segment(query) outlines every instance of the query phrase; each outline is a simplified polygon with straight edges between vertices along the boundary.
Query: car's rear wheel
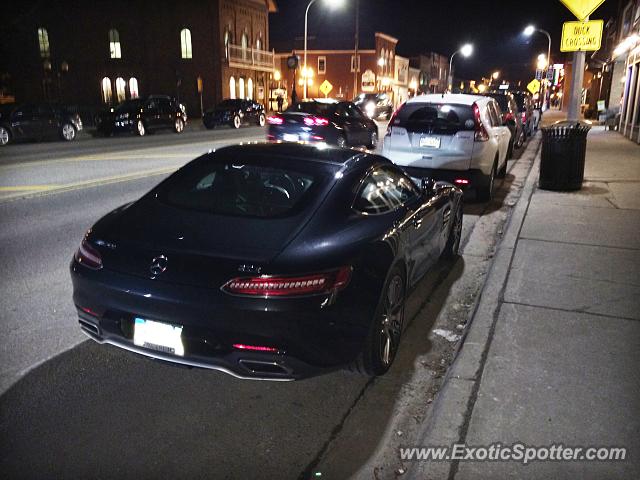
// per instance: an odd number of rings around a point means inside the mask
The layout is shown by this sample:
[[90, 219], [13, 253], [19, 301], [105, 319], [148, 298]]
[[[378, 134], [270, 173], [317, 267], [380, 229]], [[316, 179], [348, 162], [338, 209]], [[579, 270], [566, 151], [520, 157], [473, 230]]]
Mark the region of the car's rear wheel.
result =
[[234, 115], [233, 119], [232, 120], [232, 127], [236, 129], [239, 129], [241, 125], [241, 119], [240, 119], [239, 115]]
[[258, 125], [261, 127], [265, 126], [266, 122], [266, 117], [264, 114], [260, 114], [258, 118]]
[[377, 147], [378, 141], [378, 137], [377, 132], [373, 131], [370, 133], [370, 137], [369, 144], [366, 146], [370, 149], [373, 150]]
[[345, 137], [341, 135], [340, 135], [337, 137], [336, 144], [339, 148], [345, 148], [347, 147], [347, 143]]
[[174, 125], [174, 131], [177, 133], [182, 133], [184, 129], [184, 122], [182, 118], [177, 118]]
[[492, 167], [491, 172], [487, 179], [487, 184], [477, 188], [477, 199], [482, 202], [488, 201], [492, 200], [496, 173], [497, 165], [497, 158]]
[[0, 126], [0, 146], [4, 146], [8, 144], [9, 143], [11, 138], [8, 129], [5, 128]]
[[143, 136], [146, 134], [146, 130], [144, 124], [142, 120], [138, 120], [137, 124], [136, 125], [136, 134], [139, 136]]
[[60, 133], [62, 139], [66, 141], [72, 141], [75, 139], [76, 135], [76, 131], [74, 127], [74, 126], [69, 123], [66, 123], [62, 125]]
[[379, 376], [387, 372], [396, 357], [402, 333], [404, 321], [406, 292], [405, 291], [405, 277], [401, 266], [396, 266], [390, 272], [382, 290], [371, 327], [362, 351], [353, 366], [356, 371], [367, 376]]
[[457, 258], [461, 239], [463, 220], [463, 215], [462, 200], [461, 199], [458, 207], [453, 216], [453, 223], [444, 249], [441, 256], [446, 259], [452, 259]]

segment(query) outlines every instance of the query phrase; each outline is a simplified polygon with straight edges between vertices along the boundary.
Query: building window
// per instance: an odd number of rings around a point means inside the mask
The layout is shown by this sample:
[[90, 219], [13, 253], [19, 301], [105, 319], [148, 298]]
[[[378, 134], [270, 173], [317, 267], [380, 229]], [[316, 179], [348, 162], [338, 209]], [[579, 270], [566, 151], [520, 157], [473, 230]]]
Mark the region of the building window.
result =
[[129, 81], [129, 86], [130, 98], [134, 99], [139, 97], [138, 81], [135, 77], [131, 77]]
[[235, 99], [236, 97], [236, 84], [235, 79], [232, 75], [229, 80], [229, 84], [230, 96], [231, 99]]
[[260, 36], [256, 41], [256, 50], [262, 50], [262, 39]]
[[317, 70], [318, 74], [325, 74], [326, 72], [326, 56], [320, 56], [318, 57]]
[[245, 85], [244, 78], [242, 77], [240, 77], [238, 81], [238, 87], [239, 93], [238, 97], [241, 99], [245, 99]]
[[181, 55], [182, 59], [192, 59], [192, 47], [191, 34], [190, 30], [185, 28], [181, 30], [180, 34], [181, 48]]
[[102, 80], [101, 84], [102, 98], [104, 103], [106, 104], [110, 104], [112, 99], [112, 94], [111, 81], [108, 77], [104, 77]]
[[356, 58], [353, 54], [351, 57], [351, 72], [361, 71], [360, 70], [360, 55], [358, 55], [357, 60], [356, 62]]
[[121, 47], [118, 30], [112, 28], [109, 32], [109, 40], [110, 58], [115, 59], [121, 59]]
[[224, 34], [224, 51], [225, 59], [228, 59], [229, 53], [230, 36], [230, 31], [227, 29]]
[[118, 77], [115, 82], [116, 86], [116, 96], [118, 103], [122, 102], [126, 100], [126, 83], [123, 78], [119, 77]]
[[37, 32], [38, 36], [39, 48], [41, 58], [46, 58], [50, 57], [50, 47], [48, 33], [45, 28], [38, 28]]
[[241, 46], [243, 59], [247, 59], [248, 39], [247, 33], [243, 33], [242, 37], [241, 38]]
[[250, 77], [247, 82], [247, 98], [250, 100], [254, 99], [253, 98], [253, 81]]

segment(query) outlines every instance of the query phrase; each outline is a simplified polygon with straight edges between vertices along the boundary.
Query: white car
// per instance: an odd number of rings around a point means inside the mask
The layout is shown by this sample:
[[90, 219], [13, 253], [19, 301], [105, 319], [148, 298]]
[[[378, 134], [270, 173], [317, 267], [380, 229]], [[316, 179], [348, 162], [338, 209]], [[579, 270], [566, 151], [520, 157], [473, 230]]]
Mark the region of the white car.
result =
[[383, 142], [383, 155], [404, 169], [414, 178], [430, 177], [436, 180], [445, 180], [464, 188], [475, 188], [478, 200], [489, 200], [493, 197], [494, 178], [505, 176], [511, 135], [509, 128], [503, 125], [499, 107], [491, 97], [462, 94], [429, 94], [414, 97], [402, 105], [392, 116]]

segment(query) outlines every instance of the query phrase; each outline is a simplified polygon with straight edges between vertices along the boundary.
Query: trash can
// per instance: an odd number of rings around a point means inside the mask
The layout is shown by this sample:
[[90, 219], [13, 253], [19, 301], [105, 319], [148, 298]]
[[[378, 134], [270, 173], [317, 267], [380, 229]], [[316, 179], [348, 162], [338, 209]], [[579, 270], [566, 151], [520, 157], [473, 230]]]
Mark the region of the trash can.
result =
[[568, 191], [581, 189], [584, 176], [584, 168], [586, 151], [587, 135], [591, 127], [588, 123], [562, 121], [542, 129], [542, 145], [539, 178], [539, 188], [549, 190]]

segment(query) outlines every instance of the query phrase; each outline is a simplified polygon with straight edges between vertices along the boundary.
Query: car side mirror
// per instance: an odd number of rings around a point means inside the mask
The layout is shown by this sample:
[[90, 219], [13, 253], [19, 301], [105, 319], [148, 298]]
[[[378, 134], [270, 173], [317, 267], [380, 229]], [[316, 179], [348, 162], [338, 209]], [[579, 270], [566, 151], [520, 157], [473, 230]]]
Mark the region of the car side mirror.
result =
[[422, 177], [420, 186], [422, 194], [424, 195], [432, 193], [435, 187], [435, 182], [432, 178], [428, 177]]

